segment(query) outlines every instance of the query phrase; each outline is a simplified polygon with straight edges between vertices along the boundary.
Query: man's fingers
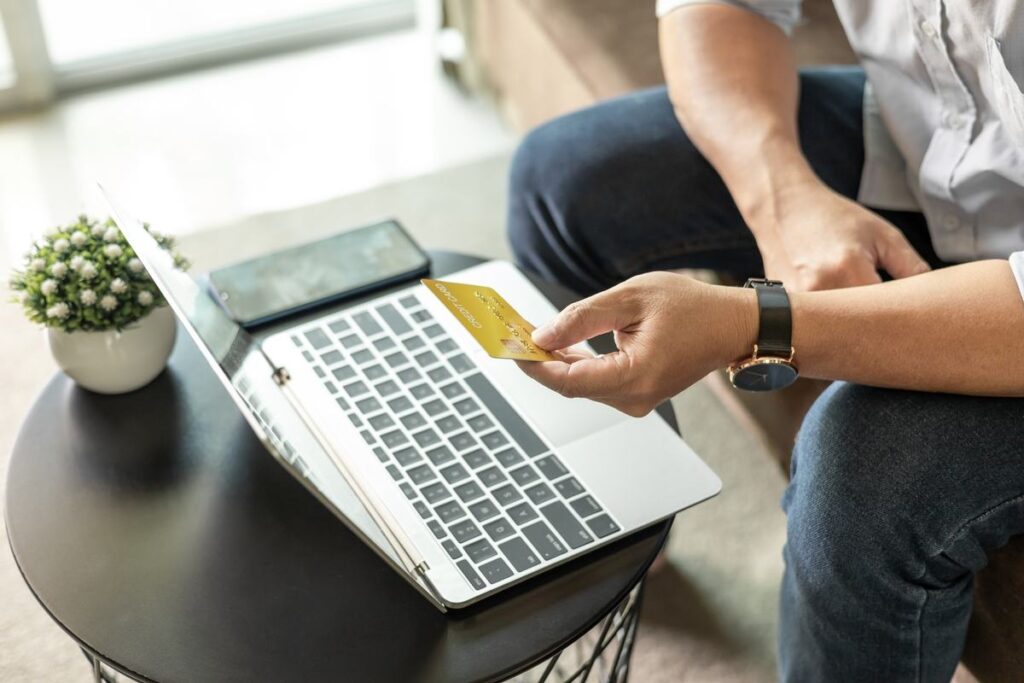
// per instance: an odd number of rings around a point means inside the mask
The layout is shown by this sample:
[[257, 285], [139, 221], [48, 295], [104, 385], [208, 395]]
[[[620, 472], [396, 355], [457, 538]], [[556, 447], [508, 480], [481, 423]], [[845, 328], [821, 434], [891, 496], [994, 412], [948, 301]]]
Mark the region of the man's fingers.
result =
[[891, 228], [878, 246], [879, 263], [892, 278], [899, 279], [913, 276], [932, 270], [926, 261], [919, 255], [901, 232], [897, 229]]
[[586, 340], [606, 332], [628, 326], [632, 323], [635, 312], [632, 298], [623, 294], [623, 290], [616, 287], [570, 305], [549, 322], [534, 331], [532, 336], [534, 343], [544, 349], [561, 349]]
[[595, 357], [575, 356], [571, 363], [561, 360], [536, 362], [526, 361], [517, 361], [518, 365], [527, 375], [547, 387], [566, 397], [574, 397], [601, 398], [621, 394], [628, 379], [628, 361], [621, 352]]

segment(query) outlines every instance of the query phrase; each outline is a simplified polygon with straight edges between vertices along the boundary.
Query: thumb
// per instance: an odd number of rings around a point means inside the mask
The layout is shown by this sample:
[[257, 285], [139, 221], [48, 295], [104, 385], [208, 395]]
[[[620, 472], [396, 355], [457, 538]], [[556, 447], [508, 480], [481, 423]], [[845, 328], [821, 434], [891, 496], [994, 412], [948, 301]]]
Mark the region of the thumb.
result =
[[609, 331], [623, 328], [634, 322], [635, 308], [631, 297], [623, 296], [621, 292], [614, 288], [572, 304], [547, 323], [534, 331], [532, 335], [533, 340], [539, 347], [550, 350], [568, 347]]
[[924, 260], [915, 250], [906, 238], [898, 229], [890, 227], [878, 246], [879, 263], [892, 278], [899, 279], [914, 276], [931, 270], [930, 266]]

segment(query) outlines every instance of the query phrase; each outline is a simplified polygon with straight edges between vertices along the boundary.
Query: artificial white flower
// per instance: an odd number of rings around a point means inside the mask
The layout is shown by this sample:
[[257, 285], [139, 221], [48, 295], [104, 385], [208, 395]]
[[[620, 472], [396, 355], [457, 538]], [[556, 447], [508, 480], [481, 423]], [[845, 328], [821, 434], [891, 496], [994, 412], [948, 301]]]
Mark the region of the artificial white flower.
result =
[[70, 311], [68, 305], [63, 302], [59, 302], [46, 310], [47, 317], [55, 319], [62, 320], [67, 317]]
[[86, 289], [81, 291], [79, 295], [80, 302], [85, 305], [89, 305], [90, 306], [96, 303], [97, 297], [95, 292], [91, 289]]
[[52, 295], [57, 291], [58, 285], [56, 281], [52, 279], [47, 279], [42, 282], [40, 286], [40, 290], [44, 296], [48, 296]]
[[80, 265], [79, 272], [80, 277], [84, 280], [90, 280], [97, 276], [98, 271], [95, 265], [89, 261], [85, 261]]
[[143, 264], [139, 258], [133, 258], [128, 261], [127, 266], [130, 271], [137, 274], [143, 272], [144, 268]]
[[122, 254], [122, 250], [120, 246], [116, 244], [110, 244], [105, 246], [103, 250], [105, 255], [109, 258], [119, 258]]
[[111, 281], [110, 286], [110, 291], [116, 294], [121, 294], [127, 291], [128, 287], [127, 283], [120, 278], [116, 278]]
[[50, 272], [53, 277], [59, 280], [64, 278], [67, 274], [68, 270], [68, 266], [63, 262], [57, 260], [50, 268]]
[[18, 299], [19, 303], [24, 304], [28, 303], [29, 299], [30, 299], [30, 295], [28, 291], [23, 290], [18, 293]]
[[91, 231], [92, 235], [98, 237], [103, 236], [107, 229], [105, 225], [97, 223], [96, 225], [92, 226]]
[[119, 231], [114, 227], [110, 227], [104, 232], [103, 237], [104, 241], [109, 242], [114, 242], [118, 241], [119, 237]]
[[73, 271], [78, 271], [85, 262], [85, 258], [80, 255], [76, 255], [71, 258], [69, 263], [70, 267]]
[[144, 306], [148, 306], [152, 304], [154, 299], [152, 294], [148, 291], [143, 290], [138, 293], [137, 299], [138, 303]]
[[35, 258], [31, 263], [31, 269], [36, 272], [43, 272], [46, 267], [46, 263], [44, 259], [40, 258]]
[[58, 253], [62, 253], [66, 251], [71, 246], [68, 240], [64, 238], [61, 238], [56, 240], [53, 244], [53, 249]]
[[118, 307], [118, 301], [113, 295], [109, 295], [109, 294], [102, 297], [99, 304], [101, 308], [108, 312], [112, 311]]
[[88, 237], [85, 232], [79, 231], [75, 231], [70, 237], [70, 241], [73, 246], [79, 247], [83, 246], [87, 242]]

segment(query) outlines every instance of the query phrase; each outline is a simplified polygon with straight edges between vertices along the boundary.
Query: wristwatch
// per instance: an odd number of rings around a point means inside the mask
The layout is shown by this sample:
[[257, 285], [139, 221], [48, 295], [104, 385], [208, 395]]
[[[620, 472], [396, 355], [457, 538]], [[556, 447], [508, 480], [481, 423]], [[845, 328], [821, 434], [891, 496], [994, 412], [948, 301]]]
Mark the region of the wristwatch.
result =
[[794, 361], [794, 350], [791, 343], [792, 335], [792, 320], [790, 302], [782, 282], [764, 279], [749, 279], [743, 287], [755, 289], [759, 307], [759, 330], [752, 356], [735, 362], [728, 367], [729, 380], [736, 389], [764, 392], [781, 389], [793, 383], [798, 378], [798, 371]]

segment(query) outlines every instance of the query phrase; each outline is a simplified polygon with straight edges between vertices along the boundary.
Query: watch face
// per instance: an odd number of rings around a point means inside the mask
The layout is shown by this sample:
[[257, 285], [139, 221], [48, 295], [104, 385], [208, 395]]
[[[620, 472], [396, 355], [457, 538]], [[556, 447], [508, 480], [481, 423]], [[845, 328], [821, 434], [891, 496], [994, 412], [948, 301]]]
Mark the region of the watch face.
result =
[[731, 381], [736, 388], [751, 391], [770, 391], [780, 389], [790, 385], [796, 380], [798, 373], [795, 367], [786, 361], [778, 360], [760, 360], [740, 368], [731, 374]]

